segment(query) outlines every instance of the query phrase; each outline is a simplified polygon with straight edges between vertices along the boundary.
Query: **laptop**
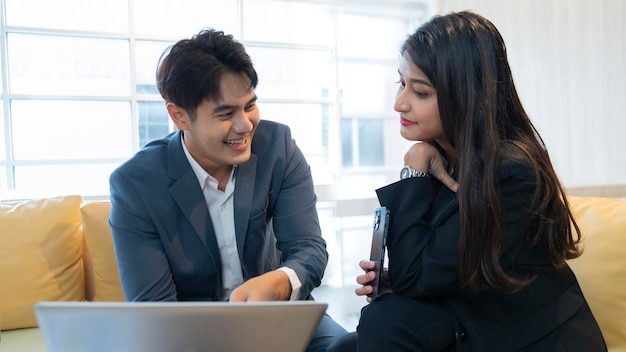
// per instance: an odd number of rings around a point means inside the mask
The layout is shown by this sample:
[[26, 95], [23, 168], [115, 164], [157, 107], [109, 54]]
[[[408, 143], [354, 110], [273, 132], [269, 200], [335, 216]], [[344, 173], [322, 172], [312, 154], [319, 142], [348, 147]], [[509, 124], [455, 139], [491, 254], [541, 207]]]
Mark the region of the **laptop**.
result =
[[231, 351], [235, 352], [258, 351], [280, 351], [289, 352], [304, 351], [327, 308], [327, 303], [310, 301], [250, 302], [62, 302], [43, 301], [36, 304], [34, 309], [45, 344], [48, 352], [184, 352]]

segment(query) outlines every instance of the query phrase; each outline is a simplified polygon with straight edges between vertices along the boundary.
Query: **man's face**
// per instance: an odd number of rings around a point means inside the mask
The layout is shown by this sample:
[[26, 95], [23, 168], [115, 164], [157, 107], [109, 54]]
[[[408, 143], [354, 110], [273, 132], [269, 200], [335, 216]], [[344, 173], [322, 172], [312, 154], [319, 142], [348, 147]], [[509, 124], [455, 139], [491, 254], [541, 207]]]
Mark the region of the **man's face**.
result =
[[227, 73], [222, 76], [220, 84], [221, 97], [219, 101], [210, 101], [205, 99], [197, 108], [195, 121], [191, 121], [187, 113], [172, 103], [168, 104], [168, 110], [177, 127], [184, 132], [184, 142], [191, 155], [208, 173], [217, 178], [225, 174], [229, 174], [232, 166], [248, 161], [251, 153], [251, 145], [254, 131], [260, 120], [260, 115], [256, 102], [256, 93], [251, 89], [249, 80], [245, 74]]

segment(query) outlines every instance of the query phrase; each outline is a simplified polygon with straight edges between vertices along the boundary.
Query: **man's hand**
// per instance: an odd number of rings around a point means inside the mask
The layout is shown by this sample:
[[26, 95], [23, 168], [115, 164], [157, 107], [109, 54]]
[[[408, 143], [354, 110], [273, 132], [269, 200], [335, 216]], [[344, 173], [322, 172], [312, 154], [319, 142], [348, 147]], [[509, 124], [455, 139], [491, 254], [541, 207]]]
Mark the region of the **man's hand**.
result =
[[289, 300], [291, 293], [291, 284], [286, 273], [282, 271], [275, 270], [253, 278], [248, 280], [232, 291], [229, 301], [233, 302], [254, 301], [270, 301]]

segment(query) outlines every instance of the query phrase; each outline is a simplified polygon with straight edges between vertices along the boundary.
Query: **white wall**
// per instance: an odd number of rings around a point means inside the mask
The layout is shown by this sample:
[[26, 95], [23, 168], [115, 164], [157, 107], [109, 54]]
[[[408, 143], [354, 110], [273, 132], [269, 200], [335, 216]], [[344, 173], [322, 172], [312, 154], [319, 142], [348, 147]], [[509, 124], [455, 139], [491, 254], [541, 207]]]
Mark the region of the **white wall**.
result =
[[519, 93], [528, 113], [545, 140], [558, 173], [566, 187], [571, 187], [626, 184], [626, 57], [626, 0], [438, 0], [438, 13], [443, 14], [453, 11], [472, 10], [488, 18], [498, 27], [507, 45], [510, 63]]

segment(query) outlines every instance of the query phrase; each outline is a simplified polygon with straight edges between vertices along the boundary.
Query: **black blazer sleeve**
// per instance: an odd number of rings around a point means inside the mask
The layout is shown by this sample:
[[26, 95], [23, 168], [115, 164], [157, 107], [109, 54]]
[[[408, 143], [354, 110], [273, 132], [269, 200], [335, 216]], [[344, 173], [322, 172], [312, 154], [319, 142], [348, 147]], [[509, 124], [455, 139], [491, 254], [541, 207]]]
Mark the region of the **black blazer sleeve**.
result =
[[431, 197], [434, 182], [427, 178], [409, 178], [377, 190], [380, 204], [387, 207], [390, 211], [389, 233], [387, 243], [389, 262], [389, 278], [394, 292], [413, 297], [423, 297], [454, 290], [458, 285], [456, 277], [457, 250], [459, 233], [458, 206], [455, 195], [451, 194], [444, 195], [445, 201], [438, 210], [443, 213], [448, 209], [454, 209], [435, 228], [431, 223], [433, 213]]
[[[436, 181], [429, 178], [410, 178], [392, 184], [377, 190], [380, 203], [390, 209], [389, 237], [387, 242], [389, 261], [389, 277], [394, 292], [418, 298], [423, 297], [455, 294], [459, 286], [456, 273], [458, 262], [458, 246], [460, 234], [460, 221], [457, 195]], [[528, 205], [536, 187], [532, 171], [525, 158], [521, 156], [502, 160], [499, 166], [497, 179], [502, 208], [502, 222], [504, 233], [502, 248], [502, 262], [505, 267], [513, 267], [525, 248], [526, 238], [523, 228], [528, 211]]]

